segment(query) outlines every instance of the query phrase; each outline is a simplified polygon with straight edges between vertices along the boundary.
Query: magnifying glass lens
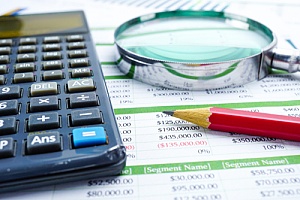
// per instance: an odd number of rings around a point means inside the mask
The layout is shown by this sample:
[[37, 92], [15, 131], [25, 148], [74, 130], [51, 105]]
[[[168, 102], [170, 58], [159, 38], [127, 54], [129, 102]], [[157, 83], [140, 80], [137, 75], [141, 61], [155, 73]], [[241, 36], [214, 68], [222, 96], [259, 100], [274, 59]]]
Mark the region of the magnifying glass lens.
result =
[[269, 72], [269, 64], [272, 63], [273, 55], [272, 51], [276, 45], [277, 41], [276, 37], [270, 29], [257, 21], [244, 17], [228, 13], [209, 11], [195, 11], [178, 10], [155, 13], [138, 17], [128, 21], [119, 26], [115, 32], [115, 37], [116, 57], [118, 68], [127, 76], [148, 84], [174, 89], [195, 90], [201, 90], [230, 87], [242, 85], [265, 77]]
[[126, 50], [141, 57], [168, 62], [195, 63], [223, 62], [241, 59], [261, 53], [263, 48], [269, 45], [273, 39], [258, 29], [253, 28], [250, 24], [240, 21], [232, 19], [201, 17], [181, 17], [163, 18], [159, 18], [134, 25], [120, 33], [115, 40], [117, 44]]

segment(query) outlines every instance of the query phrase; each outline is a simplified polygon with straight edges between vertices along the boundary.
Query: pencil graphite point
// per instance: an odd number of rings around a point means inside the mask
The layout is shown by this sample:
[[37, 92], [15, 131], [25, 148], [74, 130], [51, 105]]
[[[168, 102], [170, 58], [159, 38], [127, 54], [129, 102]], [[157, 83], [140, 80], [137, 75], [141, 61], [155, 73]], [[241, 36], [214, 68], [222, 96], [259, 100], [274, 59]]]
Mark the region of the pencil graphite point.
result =
[[210, 108], [200, 108], [196, 109], [189, 109], [170, 111], [164, 111], [162, 112], [171, 116], [176, 117], [180, 119], [185, 120], [198, 125], [205, 128], [208, 128], [210, 124], [209, 119], [210, 114], [211, 116]]
[[168, 115], [173, 116], [174, 112], [175, 111], [163, 111], [163, 113]]

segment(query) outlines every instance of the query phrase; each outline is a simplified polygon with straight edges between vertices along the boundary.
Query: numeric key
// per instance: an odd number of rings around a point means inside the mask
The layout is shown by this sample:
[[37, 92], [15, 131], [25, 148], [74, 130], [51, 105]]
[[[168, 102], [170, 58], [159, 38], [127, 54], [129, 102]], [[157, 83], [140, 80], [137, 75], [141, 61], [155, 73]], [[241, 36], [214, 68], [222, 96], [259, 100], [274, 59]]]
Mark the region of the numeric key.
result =
[[18, 101], [16, 100], [10, 100], [6, 101], [0, 101], [0, 116], [9, 115], [13, 115], [18, 113]]
[[0, 135], [3, 135], [12, 134], [16, 133], [17, 129], [17, 122], [15, 117], [7, 117], [5, 118], [0, 118]]
[[6, 100], [10, 99], [19, 98], [21, 93], [20, 86], [16, 85], [17, 86], [6, 86], [0, 87], [0, 100]]

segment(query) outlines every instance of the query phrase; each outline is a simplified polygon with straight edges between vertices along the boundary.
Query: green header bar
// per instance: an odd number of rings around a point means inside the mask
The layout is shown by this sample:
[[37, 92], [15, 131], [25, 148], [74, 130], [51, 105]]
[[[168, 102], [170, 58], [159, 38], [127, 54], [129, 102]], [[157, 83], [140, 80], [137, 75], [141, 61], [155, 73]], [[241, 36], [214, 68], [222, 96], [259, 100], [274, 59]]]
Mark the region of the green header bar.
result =
[[207, 161], [196, 162], [180, 163], [157, 164], [149, 165], [126, 166], [121, 175], [136, 175], [157, 174], [173, 173], [182, 172], [195, 172], [213, 170], [221, 170], [240, 169], [244, 168], [265, 167], [269, 167], [287, 165], [296, 164], [300, 164], [300, 155], [294, 155], [290, 156], [271, 157], [255, 158], [239, 159], [229, 160]]
[[199, 108], [212, 107], [229, 108], [233, 108], [237, 109], [258, 107], [273, 107], [294, 106], [298, 106], [300, 105], [300, 101], [298, 100], [291, 100], [289, 101], [278, 101], [258, 102], [247, 102], [237, 103], [239, 102], [233, 103], [213, 104], [204, 104], [198, 105], [200, 104], [194, 105], [180, 105], [164, 106], [146, 107], [126, 108], [119, 108], [114, 109], [116, 115], [117, 114], [135, 114], [144, 113], [157, 112], [161, 112], [167, 110], [173, 110], [186, 109]]

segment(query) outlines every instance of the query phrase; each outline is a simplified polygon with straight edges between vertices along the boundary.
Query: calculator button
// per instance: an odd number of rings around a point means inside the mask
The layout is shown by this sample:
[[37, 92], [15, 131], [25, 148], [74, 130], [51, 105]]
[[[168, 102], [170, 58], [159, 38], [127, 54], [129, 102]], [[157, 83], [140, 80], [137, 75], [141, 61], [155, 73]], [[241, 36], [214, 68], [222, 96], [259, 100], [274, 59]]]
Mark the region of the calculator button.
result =
[[60, 127], [60, 123], [58, 113], [54, 112], [53, 113], [37, 114], [35, 114], [29, 115], [28, 124], [28, 131], [35, 131], [42, 130], [59, 128]]
[[9, 99], [19, 98], [21, 93], [20, 90], [20, 86], [4, 86], [0, 87], [0, 100]]
[[61, 40], [59, 36], [48, 36], [50, 37], [45, 37], [43, 41], [45, 43], [59, 43]]
[[20, 41], [20, 45], [32, 45], [37, 43], [37, 39], [35, 38], [21, 38]]
[[13, 138], [1, 138], [0, 141], [0, 158], [4, 158], [13, 157], [14, 155], [15, 148], [14, 146], [14, 142]]
[[0, 47], [0, 55], [7, 55], [11, 53], [11, 48], [9, 47]]
[[71, 72], [71, 77], [73, 78], [84, 77], [88, 77], [92, 75], [92, 71], [88, 68], [79, 68], [75, 69], [72, 69]]
[[4, 85], [5, 84], [5, 80], [6, 80], [4, 75], [0, 75], [0, 85]]
[[58, 60], [56, 61], [46, 61], [42, 63], [43, 69], [46, 70], [62, 69], [63, 67], [62, 61]]
[[98, 99], [96, 95], [96, 93], [92, 92], [88, 93], [72, 94], [71, 93], [69, 104], [70, 108], [77, 108], [81, 107], [96, 106], [98, 105]]
[[33, 63], [19, 63], [21, 64], [16, 64], [14, 67], [14, 71], [17, 72], [31, 72], [35, 71], [35, 64]]
[[62, 54], [59, 52], [45, 52], [47, 53], [43, 53], [43, 60], [57, 60], [62, 58]]
[[13, 42], [12, 39], [0, 39], [0, 46], [12, 46]]
[[92, 146], [99, 145], [107, 144], [107, 137], [105, 131], [103, 127], [91, 127], [87, 128], [81, 128], [73, 129], [72, 133], [73, 145], [76, 148]]
[[28, 45], [24, 45], [26, 46], [19, 46], [18, 49], [18, 53], [35, 53], [36, 51], [36, 46]]
[[62, 150], [62, 143], [61, 138], [58, 132], [46, 132], [48, 133], [36, 134], [31, 134], [27, 136], [26, 149], [26, 153], [29, 154], [37, 154], [53, 152], [60, 151]]
[[26, 73], [20, 73], [14, 74], [13, 82], [16, 83], [34, 82], [35, 78], [33, 73], [32, 72], [28, 72]]
[[68, 57], [71, 58], [78, 58], [87, 57], [88, 55], [87, 56], [87, 51], [85, 50], [74, 50], [72, 51], [68, 51]]
[[56, 82], [48, 82], [46, 83], [35, 83], [31, 85], [30, 91], [30, 95], [33, 96], [38, 96], [49, 95], [58, 94], [58, 86]]
[[84, 67], [89, 66], [89, 60], [86, 58], [82, 58], [78, 59], [73, 59], [69, 60], [69, 67], [73, 68], [78, 67]]
[[0, 65], [0, 74], [4, 74], [8, 73], [8, 67], [5, 65]]
[[59, 44], [47, 44], [42, 46], [44, 52], [45, 51], [59, 51], [61, 49], [61, 45]]
[[16, 100], [10, 100], [6, 101], [0, 101], [0, 116], [9, 115], [17, 114], [18, 112], [18, 101]]
[[79, 110], [71, 111], [71, 126], [78, 126], [83, 125], [98, 124], [103, 123], [103, 119], [101, 114], [98, 109], [82, 109], [84, 110]]
[[83, 41], [84, 39], [83, 35], [69, 35], [71, 36], [67, 36], [66, 40], [68, 41], [66, 42], [74, 42]]
[[35, 97], [30, 99], [29, 107], [29, 111], [32, 112], [48, 111], [51, 110], [58, 110], [59, 108], [59, 101], [57, 96], [51, 96], [47, 97]]
[[55, 70], [53, 71], [47, 71], [43, 72], [43, 80], [54, 80], [63, 79], [64, 77], [63, 72], [60, 70]]
[[68, 92], [72, 93], [75, 92], [80, 92], [91, 91], [95, 90], [95, 87], [93, 79], [79, 79], [77, 80], [69, 80], [67, 84]]
[[5, 135], [12, 134], [16, 133], [17, 129], [17, 125], [16, 118], [14, 117], [9, 117], [5, 118], [0, 118], [0, 135]]
[[68, 49], [70, 50], [77, 49], [81, 49], [85, 48], [85, 43], [83, 42], [72, 42], [74, 43], [69, 43], [67, 46]]
[[36, 55], [34, 54], [20, 54], [18, 55], [17, 56], [17, 62], [32, 62], [36, 61]]
[[7, 64], [11, 61], [10, 60], [8, 55], [0, 55], [0, 64]]

